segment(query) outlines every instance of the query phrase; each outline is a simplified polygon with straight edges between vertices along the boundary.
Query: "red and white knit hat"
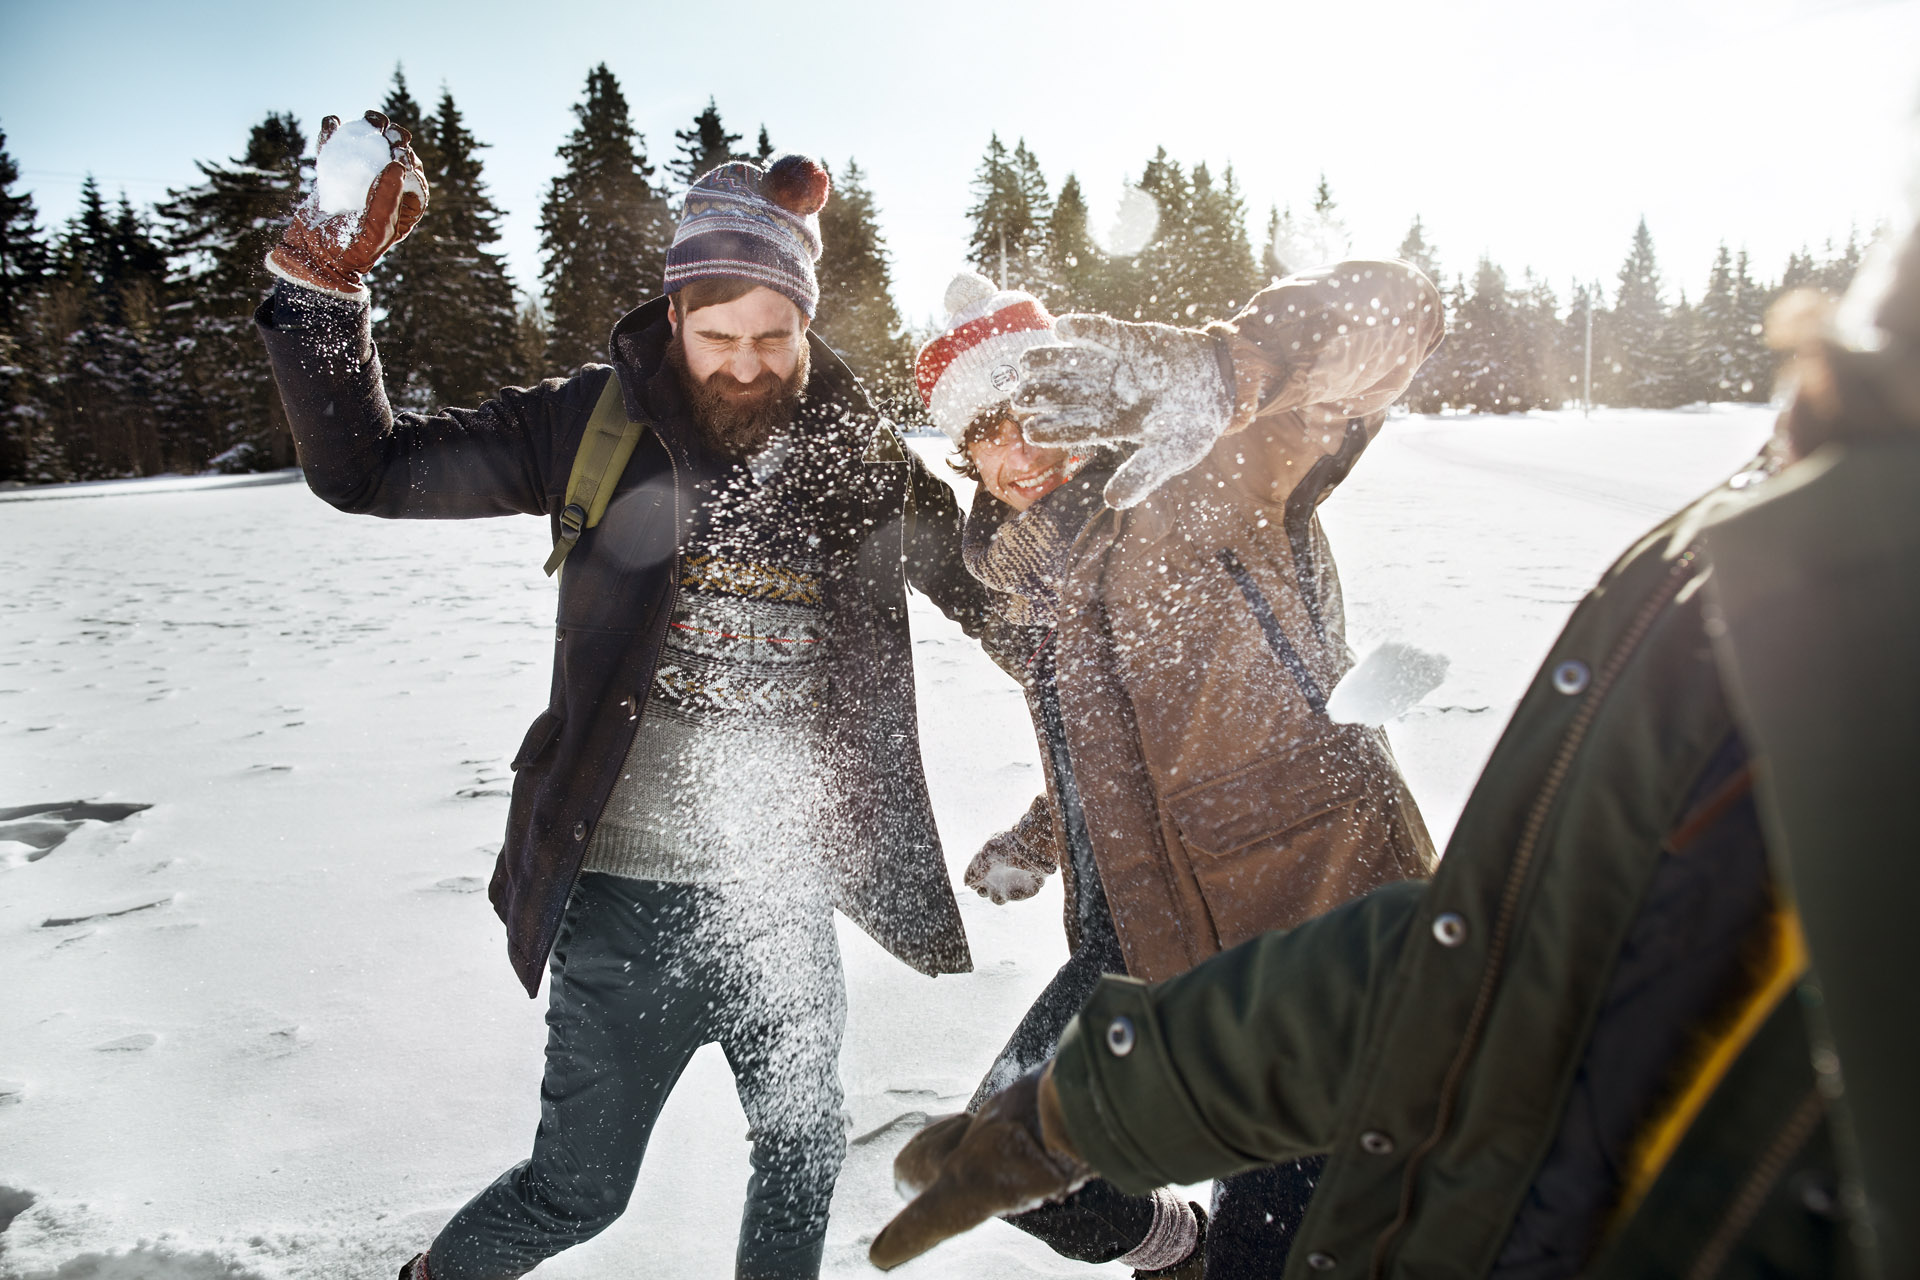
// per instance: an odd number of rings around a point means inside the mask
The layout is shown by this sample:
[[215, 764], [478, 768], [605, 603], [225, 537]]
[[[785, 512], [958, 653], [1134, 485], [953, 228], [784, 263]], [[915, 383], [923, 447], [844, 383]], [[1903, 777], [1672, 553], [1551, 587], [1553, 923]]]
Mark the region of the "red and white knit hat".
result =
[[1019, 357], [1026, 349], [1053, 342], [1053, 318], [1035, 296], [1018, 290], [1001, 290], [985, 277], [969, 270], [956, 276], [945, 291], [945, 303], [950, 314], [945, 330], [919, 351], [915, 363], [916, 383], [935, 424], [958, 445], [962, 445], [967, 427], [982, 410], [1012, 397], [1019, 381]]

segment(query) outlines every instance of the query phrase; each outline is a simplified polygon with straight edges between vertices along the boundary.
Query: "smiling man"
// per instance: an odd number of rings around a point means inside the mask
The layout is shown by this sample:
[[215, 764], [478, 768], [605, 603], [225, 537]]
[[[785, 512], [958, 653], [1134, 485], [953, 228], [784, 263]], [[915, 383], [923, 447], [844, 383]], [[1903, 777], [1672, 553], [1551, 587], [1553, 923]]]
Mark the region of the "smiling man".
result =
[[[1351, 665], [1338, 578], [1315, 511], [1360, 455], [1443, 332], [1439, 294], [1407, 263], [1356, 261], [1295, 275], [1261, 290], [1233, 322], [1195, 331], [1084, 315], [1053, 319], [1035, 297], [964, 272], [948, 286], [949, 325], [918, 354], [917, 380], [934, 419], [961, 452], [957, 465], [981, 482], [964, 533], [966, 565], [991, 591], [995, 612], [1030, 636], [1012, 669], [1026, 689], [1049, 786], [1014, 828], [989, 840], [967, 869], [966, 883], [997, 903], [1031, 897], [1055, 868], [1063, 873], [1071, 953], [986, 1073], [973, 1107], [1044, 1060], [1104, 973], [1166, 978], [1265, 930], [1291, 927], [1379, 884], [1429, 873], [1432, 845], [1381, 730], [1331, 721], [1325, 699]], [[1168, 1190], [1129, 1196], [1103, 1180], [1008, 1220], [1070, 1258], [1131, 1264], [1139, 1275], [1234, 1280], [1278, 1274], [1320, 1168], [1312, 1159], [1238, 1173], [1216, 1184], [1210, 1214]], [[1022, 401], [1085, 386], [1107, 392], [1048, 439], [1022, 426]], [[1165, 412], [1147, 417], [1137, 408], [1153, 390]], [[963, 1115], [927, 1140], [964, 1131]]]
[[[390, 517], [549, 516], [563, 557], [551, 701], [520, 745], [506, 838], [490, 888], [516, 972], [531, 995], [550, 971], [547, 1060], [533, 1154], [473, 1198], [401, 1273], [410, 1280], [502, 1280], [600, 1232], [624, 1211], [653, 1123], [689, 1058], [705, 1042], [724, 1046], [750, 1125], [752, 1171], [736, 1259], [738, 1277], [816, 1277], [844, 1140], [837, 1058], [846, 1004], [831, 911], [837, 905], [902, 960], [931, 975], [970, 968], [968, 949], [942, 861], [919, 759], [905, 593], [908, 579], [972, 632], [985, 618], [985, 597], [958, 559], [959, 514], [951, 490], [904, 450], [840, 360], [810, 336], [827, 174], [805, 157], [721, 165], [688, 192], [660, 297], [618, 321], [608, 365], [502, 394], [475, 409], [392, 415], [384, 394], [361, 273], [420, 216], [425, 194], [405, 132], [370, 114], [392, 149], [361, 210], [330, 216], [310, 201], [268, 264], [283, 281], [258, 315], [311, 488], [341, 510]], [[601, 516], [561, 526], [592, 422], [646, 424]]]

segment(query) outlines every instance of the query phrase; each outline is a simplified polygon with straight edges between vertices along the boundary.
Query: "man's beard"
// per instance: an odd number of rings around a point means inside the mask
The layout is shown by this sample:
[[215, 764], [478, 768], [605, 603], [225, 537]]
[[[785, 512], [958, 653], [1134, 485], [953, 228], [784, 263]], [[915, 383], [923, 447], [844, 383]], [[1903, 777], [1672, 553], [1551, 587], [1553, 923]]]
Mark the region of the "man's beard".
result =
[[802, 337], [795, 368], [785, 380], [766, 370], [752, 384], [742, 384], [722, 370], [713, 372], [704, 382], [697, 379], [688, 365], [681, 335], [674, 333], [665, 355], [690, 403], [694, 423], [710, 449], [725, 459], [737, 461], [752, 457], [768, 445], [775, 432], [791, 423], [808, 385], [810, 366], [808, 345]]

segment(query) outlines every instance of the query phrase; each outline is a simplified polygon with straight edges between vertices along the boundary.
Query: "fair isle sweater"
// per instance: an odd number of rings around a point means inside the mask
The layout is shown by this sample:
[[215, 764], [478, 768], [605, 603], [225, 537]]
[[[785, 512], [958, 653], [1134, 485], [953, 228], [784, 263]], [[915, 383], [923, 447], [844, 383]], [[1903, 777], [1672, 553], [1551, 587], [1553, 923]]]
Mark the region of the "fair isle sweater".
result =
[[793, 476], [774, 474], [762, 481], [745, 466], [731, 468], [712, 488], [697, 514], [682, 557], [676, 600], [659, 666], [626, 761], [587, 852], [584, 870], [676, 883], [724, 883], [804, 869], [817, 854], [824, 779], [822, 712], [829, 694], [827, 617], [823, 594], [827, 567], [812, 508]]

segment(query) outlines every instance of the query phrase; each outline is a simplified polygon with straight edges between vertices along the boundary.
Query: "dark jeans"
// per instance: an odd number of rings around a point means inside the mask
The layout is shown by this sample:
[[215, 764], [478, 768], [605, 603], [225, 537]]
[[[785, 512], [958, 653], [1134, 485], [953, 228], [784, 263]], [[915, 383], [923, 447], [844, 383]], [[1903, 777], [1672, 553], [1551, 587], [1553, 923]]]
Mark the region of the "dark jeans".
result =
[[[688, 1060], [704, 1043], [719, 1041], [727, 1055], [748, 1121], [752, 1169], [740, 1231], [735, 1274], [743, 1280], [785, 1280], [818, 1276], [831, 1196], [845, 1150], [837, 1060], [845, 1019], [845, 991], [831, 915], [824, 903], [797, 903], [779, 892], [670, 884], [589, 873], [582, 876], [567, 909], [550, 964], [549, 1032], [540, 1121], [531, 1158], [509, 1170], [457, 1213], [430, 1247], [434, 1280], [507, 1280], [610, 1226], [626, 1208], [652, 1127]], [[637, 1274], [654, 1270], [636, 1258]]]

